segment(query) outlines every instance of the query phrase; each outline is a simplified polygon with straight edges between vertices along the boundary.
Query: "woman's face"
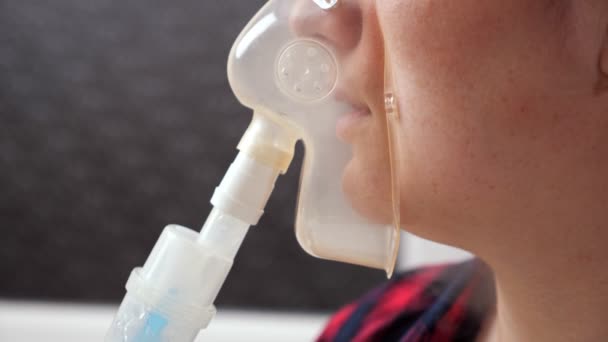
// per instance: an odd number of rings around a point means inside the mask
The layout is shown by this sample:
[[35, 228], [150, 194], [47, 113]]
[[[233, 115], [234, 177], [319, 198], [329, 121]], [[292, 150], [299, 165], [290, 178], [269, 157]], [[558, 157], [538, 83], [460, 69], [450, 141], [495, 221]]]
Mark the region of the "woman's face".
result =
[[345, 31], [341, 27], [341, 34], [357, 35], [356, 39], [343, 40], [351, 43], [344, 70], [356, 70], [351, 83], [370, 113], [349, 128], [342, 138], [353, 145], [354, 157], [344, 174], [344, 188], [358, 209], [378, 220], [390, 220], [390, 189], [386, 173], [387, 166], [386, 135], [383, 100], [383, 72], [382, 35], [393, 74], [393, 84], [400, 109], [399, 144], [397, 149], [400, 183], [402, 224], [410, 231], [437, 240], [468, 247], [471, 241], [532, 233], [516, 231], [521, 222], [531, 223], [550, 230], [551, 220], [569, 220], [573, 202], [594, 207], [599, 199], [590, 196], [590, 187], [608, 184], [603, 180], [608, 172], [608, 111], [605, 97], [597, 95], [598, 60], [600, 25], [588, 25], [595, 22], [593, 1], [573, 6], [567, 1], [543, 0], [457, 0], [402, 0], [346, 1], [336, 9], [335, 23], [354, 15], [362, 17], [362, 30]]

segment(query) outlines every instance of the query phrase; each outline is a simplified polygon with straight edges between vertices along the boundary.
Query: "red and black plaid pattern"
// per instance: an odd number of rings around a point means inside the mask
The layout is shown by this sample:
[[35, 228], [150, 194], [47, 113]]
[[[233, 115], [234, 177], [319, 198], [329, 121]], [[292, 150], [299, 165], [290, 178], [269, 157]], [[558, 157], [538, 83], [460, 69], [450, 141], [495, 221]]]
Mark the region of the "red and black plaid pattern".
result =
[[357, 301], [346, 306], [333, 316], [319, 338], [319, 342], [339, 342], [388, 341], [415, 342], [425, 341], [432, 342], [473, 342], [481, 329], [484, 320], [493, 309], [494, 301], [494, 286], [491, 273], [485, 264], [476, 258], [462, 263], [433, 266], [411, 271], [398, 275], [385, 284], [373, 290]]

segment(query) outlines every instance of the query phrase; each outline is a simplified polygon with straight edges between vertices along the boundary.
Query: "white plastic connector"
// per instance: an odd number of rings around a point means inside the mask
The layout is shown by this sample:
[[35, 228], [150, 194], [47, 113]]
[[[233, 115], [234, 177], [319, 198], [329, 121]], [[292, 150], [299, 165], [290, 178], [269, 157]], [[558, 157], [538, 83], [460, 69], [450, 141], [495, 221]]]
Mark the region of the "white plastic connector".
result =
[[241, 151], [229, 168], [222, 181], [215, 191], [211, 200], [213, 206], [230, 215], [252, 225], [256, 225], [265, 210], [263, 210], [274, 187], [274, 184], [279, 175], [280, 171], [261, 163], [247, 154]]
[[293, 157], [294, 149], [298, 136], [293, 127], [282, 121], [273, 119], [273, 115], [269, 114], [258, 115], [254, 112], [254, 117], [246, 132], [238, 145], [239, 153], [227, 172], [219, 186], [217, 187], [211, 200], [212, 205], [229, 215], [255, 226], [262, 215], [277, 178], [286, 171]]

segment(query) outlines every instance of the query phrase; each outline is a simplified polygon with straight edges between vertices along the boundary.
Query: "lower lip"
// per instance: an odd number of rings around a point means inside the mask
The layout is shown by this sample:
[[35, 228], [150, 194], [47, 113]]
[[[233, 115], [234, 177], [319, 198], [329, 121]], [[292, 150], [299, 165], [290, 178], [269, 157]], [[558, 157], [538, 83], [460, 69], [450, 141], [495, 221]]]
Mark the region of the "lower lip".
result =
[[353, 129], [356, 126], [364, 119], [372, 115], [368, 109], [362, 109], [344, 115], [339, 118], [336, 125], [336, 133], [337, 137], [344, 141], [348, 140], [350, 133]]

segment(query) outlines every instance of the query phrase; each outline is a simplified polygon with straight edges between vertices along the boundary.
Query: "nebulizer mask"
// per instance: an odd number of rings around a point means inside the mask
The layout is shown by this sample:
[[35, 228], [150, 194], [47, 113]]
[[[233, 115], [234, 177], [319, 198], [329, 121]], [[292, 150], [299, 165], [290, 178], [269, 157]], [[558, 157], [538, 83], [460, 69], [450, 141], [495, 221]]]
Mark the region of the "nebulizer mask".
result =
[[[143, 267], [134, 269], [126, 285], [127, 292], [105, 341], [193, 341], [200, 330], [205, 328], [215, 314], [214, 301], [231, 267], [234, 258], [250, 226], [258, 222], [278, 176], [286, 172], [292, 160], [296, 142], [302, 141], [305, 149], [295, 226], [295, 232], [300, 245], [310, 254], [321, 258], [383, 269], [390, 276], [393, 270], [399, 243], [398, 184], [391, 156], [396, 147], [393, 127], [398, 119], [394, 98], [383, 82], [384, 48], [380, 33], [371, 49], [377, 53], [380, 70], [363, 70], [357, 60], [365, 25], [378, 25], [361, 8], [358, 0], [270, 0], [247, 25], [235, 42], [228, 61], [228, 76], [233, 92], [243, 105], [253, 110], [253, 119], [238, 146], [239, 153], [211, 198], [213, 208], [200, 233], [175, 225], [166, 227]], [[385, 194], [391, 215], [380, 220], [370, 219], [345, 192], [344, 177], [353, 160], [353, 146], [345, 136], [364, 125], [362, 120], [382, 120], [375, 141], [381, 145], [375, 152], [384, 165], [373, 165], [378, 183], [390, 184]], [[362, 93], [352, 90], [366, 88], [355, 84], [359, 76], [374, 71], [381, 81], [374, 90], [366, 92], [367, 101], [360, 100]]]

